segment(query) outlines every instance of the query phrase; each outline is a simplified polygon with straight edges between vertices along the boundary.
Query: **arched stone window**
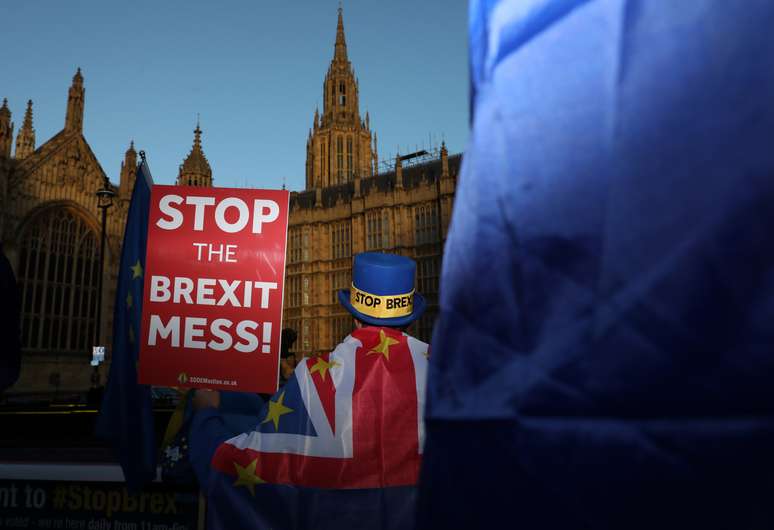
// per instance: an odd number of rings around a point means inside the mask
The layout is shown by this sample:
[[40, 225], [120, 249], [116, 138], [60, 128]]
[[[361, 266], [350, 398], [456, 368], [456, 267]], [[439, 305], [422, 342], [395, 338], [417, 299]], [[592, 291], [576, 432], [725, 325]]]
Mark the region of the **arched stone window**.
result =
[[99, 261], [99, 249], [97, 235], [78, 213], [66, 206], [45, 211], [39, 215], [25, 231], [21, 240], [19, 258], [19, 280], [22, 291], [22, 343], [25, 350], [30, 352], [75, 353], [88, 355], [93, 344], [95, 331]]

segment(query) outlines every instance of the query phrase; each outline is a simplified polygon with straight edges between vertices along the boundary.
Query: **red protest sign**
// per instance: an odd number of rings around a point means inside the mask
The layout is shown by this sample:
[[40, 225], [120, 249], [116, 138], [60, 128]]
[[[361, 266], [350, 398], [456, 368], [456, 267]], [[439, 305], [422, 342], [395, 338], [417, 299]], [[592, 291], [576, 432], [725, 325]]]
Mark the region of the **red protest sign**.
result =
[[266, 393], [275, 392], [278, 378], [289, 195], [288, 191], [192, 187], [155, 185], [152, 190], [146, 261], [139, 366], [139, 383], [166, 386], [183, 386]]

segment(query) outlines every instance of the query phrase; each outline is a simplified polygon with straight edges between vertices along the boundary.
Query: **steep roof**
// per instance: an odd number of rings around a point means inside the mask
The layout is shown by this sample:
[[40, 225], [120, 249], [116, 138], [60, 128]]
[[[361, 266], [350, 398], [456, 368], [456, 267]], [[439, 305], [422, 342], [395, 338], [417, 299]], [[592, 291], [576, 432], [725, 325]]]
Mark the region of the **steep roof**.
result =
[[80, 132], [76, 131], [63, 129], [35, 150], [32, 154], [20, 161], [13, 171], [11, 183], [12, 186], [28, 175], [32, 173], [49, 160], [69, 146], [74, 143], [79, 143], [81, 147], [87, 155], [100, 171], [100, 176], [104, 178], [106, 176], [102, 167], [90, 147], [88, 143]]
[[212, 171], [209, 163], [203, 152], [201, 145], [201, 130], [198, 124], [194, 132], [195, 136], [193, 145], [191, 151], [183, 163], [180, 170], [181, 175], [189, 174], [200, 175], [212, 178]]

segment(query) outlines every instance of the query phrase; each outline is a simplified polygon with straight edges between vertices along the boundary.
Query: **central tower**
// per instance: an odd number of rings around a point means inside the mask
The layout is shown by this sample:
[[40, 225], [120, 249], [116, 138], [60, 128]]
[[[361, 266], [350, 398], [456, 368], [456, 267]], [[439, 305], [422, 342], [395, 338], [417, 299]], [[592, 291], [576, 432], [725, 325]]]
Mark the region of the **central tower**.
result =
[[347, 57], [347, 50], [344, 31], [342, 10], [339, 6], [334, 54], [323, 84], [323, 112], [321, 117], [318, 108], [315, 112], [312, 127], [309, 132], [307, 143], [306, 172], [306, 190], [350, 182], [355, 176], [362, 177], [372, 176], [378, 164], [376, 145], [376, 135], [371, 133], [368, 113], [363, 121], [359, 113], [359, 87], [352, 66]]

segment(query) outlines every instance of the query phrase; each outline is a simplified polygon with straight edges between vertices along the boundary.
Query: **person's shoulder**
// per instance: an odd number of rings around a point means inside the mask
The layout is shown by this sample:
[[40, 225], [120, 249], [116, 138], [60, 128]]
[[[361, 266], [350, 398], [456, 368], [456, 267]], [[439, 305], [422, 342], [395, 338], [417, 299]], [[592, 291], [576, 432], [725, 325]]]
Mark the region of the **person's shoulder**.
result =
[[403, 332], [403, 334], [406, 338], [407, 342], [409, 342], [418, 346], [418, 347], [421, 346], [425, 348], [429, 348], [429, 344], [405, 332]]
[[367, 346], [378, 346], [385, 342], [387, 343], [388, 347], [401, 343], [405, 343], [413, 357], [425, 360], [429, 358], [430, 346], [426, 343], [401, 330], [389, 327], [367, 326], [353, 331], [350, 335], [345, 338], [339, 346], [345, 348]]
[[353, 331], [341, 340], [329, 354], [330, 355], [334, 355], [338, 352], [355, 349], [360, 346], [362, 342], [356, 335], [357, 330], [353, 330]]
[[430, 351], [430, 345], [404, 332], [408, 346], [412, 354], [419, 355], [425, 359], [429, 359]]

